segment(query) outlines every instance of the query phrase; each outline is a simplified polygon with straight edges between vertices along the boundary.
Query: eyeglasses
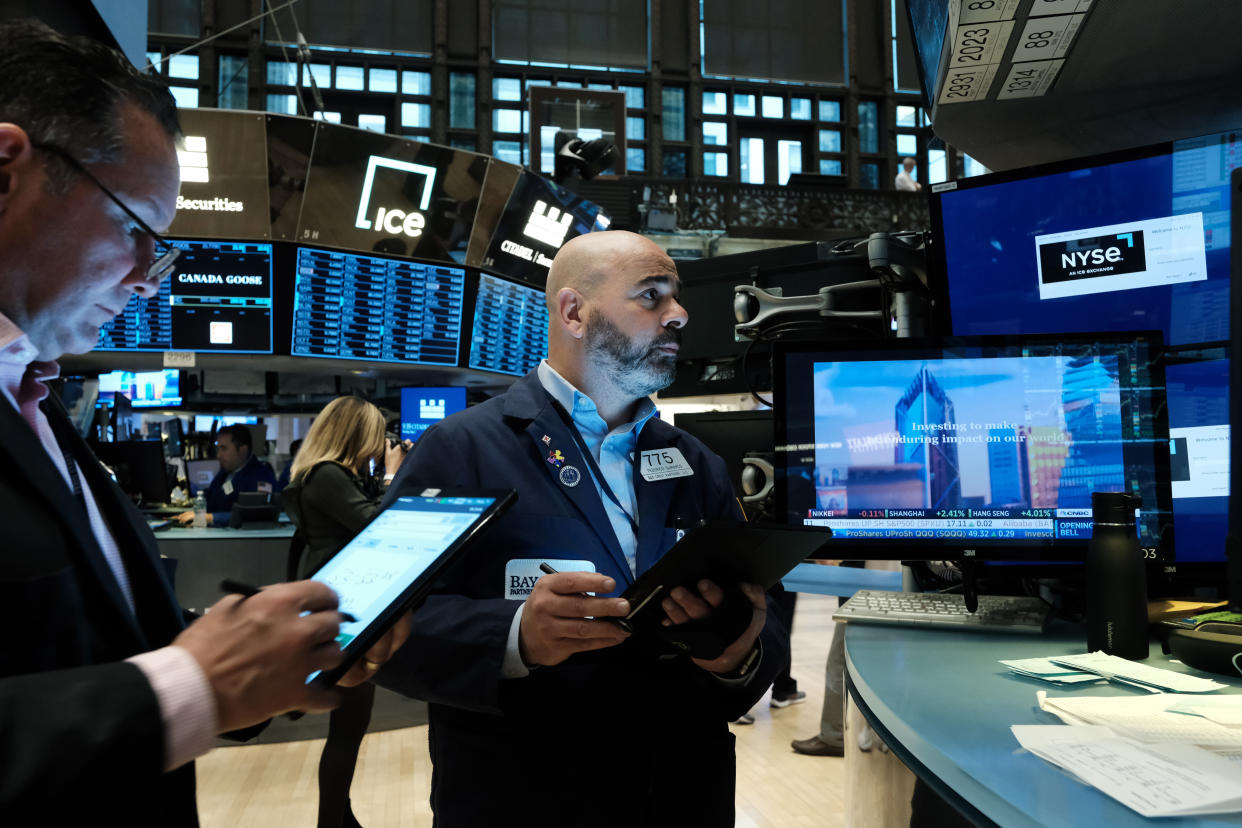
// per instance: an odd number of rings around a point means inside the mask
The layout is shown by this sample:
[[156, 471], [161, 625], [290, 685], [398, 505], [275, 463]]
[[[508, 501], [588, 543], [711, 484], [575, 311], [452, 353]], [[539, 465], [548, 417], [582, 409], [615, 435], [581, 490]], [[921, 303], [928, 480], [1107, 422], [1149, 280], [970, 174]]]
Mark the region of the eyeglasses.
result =
[[57, 156], [62, 159], [96, 186], [130, 218], [134, 221], [141, 231], [150, 236], [154, 243], [156, 257], [146, 269], [146, 279], [150, 282], [159, 282], [171, 273], [173, 266], [181, 251], [155, 231], [95, 176], [80, 162], [65, 150], [52, 144], [32, 143], [34, 148]]

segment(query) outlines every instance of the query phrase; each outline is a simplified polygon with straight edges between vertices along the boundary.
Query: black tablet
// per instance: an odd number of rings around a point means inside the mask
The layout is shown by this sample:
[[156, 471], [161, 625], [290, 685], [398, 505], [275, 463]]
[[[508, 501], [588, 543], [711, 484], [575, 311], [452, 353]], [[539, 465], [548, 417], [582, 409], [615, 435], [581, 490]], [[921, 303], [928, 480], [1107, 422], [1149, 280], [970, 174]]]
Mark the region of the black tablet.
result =
[[[753, 609], [736, 585], [743, 582], [754, 583], [767, 591], [801, 561], [812, 557], [832, 536], [826, 527], [812, 528], [752, 525], [728, 521], [712, 521], [692, 529], [621, 595], [630, 602], [630, 614], [616, 622], [631, 632], [654, 635], [694, 657], [713, 659], [746, 628]], [[726, 591], [725, 601], [707, 621], [664, 627], [662, 601], [674, 587], [682, 586], [697, 592], [696, 585], [702, 579], [711, 580]]]
[[357, 620], [342, 623], [338, 638], [344, 658], [336, 668], [313, 674], [307, 678], [330, 687], [408, 610], [425, 598], [439, 572], [480, 535], [485, 526], [517, 500], [514, 490], [454, 490], [453, 496], [432, 496], [432, 489], [420, 496], [401, 497], [376, 516], [363, 530], [310, 578], [330, 586], [339, 595], [339, 609]]

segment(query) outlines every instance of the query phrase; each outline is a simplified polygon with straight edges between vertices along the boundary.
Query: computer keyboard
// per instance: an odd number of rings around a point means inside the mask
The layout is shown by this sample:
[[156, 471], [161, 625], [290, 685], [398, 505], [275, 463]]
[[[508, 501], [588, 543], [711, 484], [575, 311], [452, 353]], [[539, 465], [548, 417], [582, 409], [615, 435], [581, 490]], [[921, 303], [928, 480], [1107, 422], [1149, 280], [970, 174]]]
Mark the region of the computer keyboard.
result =
[[832, 619], [841, 621], [1015, 633], [1042, 633], [1049, 614], [1049, 608], [1041, 599], [1031, 597], [993, 596], [979, 595], [977, 613], [967, 613], [963, 596], [959, 594], [894, 592], [870, 590], [859, 590], [833, 614]]

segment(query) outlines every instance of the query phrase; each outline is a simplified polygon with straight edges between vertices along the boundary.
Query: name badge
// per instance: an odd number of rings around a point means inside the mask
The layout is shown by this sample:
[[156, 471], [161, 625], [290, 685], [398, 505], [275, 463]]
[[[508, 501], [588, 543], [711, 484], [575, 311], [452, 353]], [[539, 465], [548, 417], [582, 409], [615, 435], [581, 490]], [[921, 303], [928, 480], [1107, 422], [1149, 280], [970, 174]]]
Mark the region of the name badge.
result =
[[227, 496], [232, 494], [234, 490], [233, 484], [229, 481], [225, 481], [222, 485], [222, 489], [223, 493]]
[[581, 560], [561, 560], [549, 558], [540, 558], [536, 559], [511, 559], [506, 564], [504, 579], [504, 599], [523, 601], [529, 597], [537, 581], [545, 574], [539, 567], [540, 563], [547, 563], [559, 572], [596, 572], [596, 567], [591, 561]]
[[652, 482], [693, 475], [694, 472], [678, 448], [672, 447], [647, 451], [642, 451], [640, 459], [640, 473], [645, 481]]

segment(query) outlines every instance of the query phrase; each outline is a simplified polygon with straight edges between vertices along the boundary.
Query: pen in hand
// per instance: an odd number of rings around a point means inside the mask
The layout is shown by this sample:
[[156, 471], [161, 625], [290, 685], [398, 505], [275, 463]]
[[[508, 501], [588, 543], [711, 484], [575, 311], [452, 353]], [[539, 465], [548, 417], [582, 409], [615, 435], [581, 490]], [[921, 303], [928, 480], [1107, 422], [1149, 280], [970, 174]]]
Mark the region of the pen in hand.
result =
[[[251, 585], [226, 577], [220, 583], [220, 587], [221, 591], [227, 594], [237, 594], [242, 596], [242, 601], [261, 592], [261, 588]], [[343, 611], [338, 611], [338, 613], [344, 621], [351, 623], [357, 623], [357, 618], [351, 614]]]
[[[615, 624], [628, 633], [633, 633], [633, 628], [629, 621], [633, 614], [631, 611], [631, 616], [624, 618], [606, 617], [598, 619], [608, 621]], [[539, 563], [539, 569], [546, 574], [558, 574], [558, 571], [551, 566], [546, 562]], [[592, 597], [587, 593], [579, 593], [584, 597]]]

